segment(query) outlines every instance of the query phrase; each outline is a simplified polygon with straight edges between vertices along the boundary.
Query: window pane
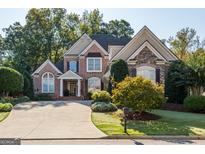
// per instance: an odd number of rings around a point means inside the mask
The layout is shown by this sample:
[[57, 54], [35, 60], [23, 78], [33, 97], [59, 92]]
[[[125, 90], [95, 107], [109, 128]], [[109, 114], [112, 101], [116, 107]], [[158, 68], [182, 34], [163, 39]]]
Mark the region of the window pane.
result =
[[75, 61], [70, 61], [70, 70], [74, 72], [77, 72], [77, 62]]
[[95, 59], [95, 70], [100, 70], [100, 64], [101, 66], [100, 62], [100, 59]]
[[88, 70], [94, 70], [94, 59], [88, 59]]
[[138, 75], [150, 80], [155, 81], [155, 76], [156, 76], [155, 72], [155, 68], [141, 67], [137, 69], [137, 75]]
[[88, 79], [88, 91], [94, 91], [98, 89], [99, 91], [101, 88], [101, 79], [96, 77], [92, 77]]
[[43, 78], [43, 92], [48, 92], [48, 82], [47, 78]]
[[54, 80], [53, 79], [49, 79], [49, 92], [52, 93], [54, 92]]

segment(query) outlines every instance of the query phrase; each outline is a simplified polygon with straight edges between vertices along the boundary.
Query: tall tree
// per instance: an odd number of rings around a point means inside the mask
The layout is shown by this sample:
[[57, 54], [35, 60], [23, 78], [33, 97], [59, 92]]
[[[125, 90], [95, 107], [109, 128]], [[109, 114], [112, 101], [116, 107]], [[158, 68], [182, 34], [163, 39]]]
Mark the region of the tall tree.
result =
[[188, 28], [184, 28], [177, 32], [176, 36], [174, 37], [170, 37], [168, 41], [169, 45], [170, 43], [171, 49], [176, 55], [181, 59], [185, 58], [188, 52], [195, 51], [197, 47], [199, 41], [199, 37], [196, 34], [196, 33], [195, 29], [190, 28], [186, 27]]
[[87, 10], [83, 12], [83, 14], [80, 21], [80, 27], [81, 33], [86, 33], [91, 36], [94, 34], [98, 33], [100, 30], [101, 26], [103, 22], [103, 13], [102, 15], [98, 9], [94, 9], [93, 11], [88, 12]]
[[130, 37], [134, 34], [134, 30], [131, 27], [130, 23], [122, 19], [120, 20], [112, 20], [107, 23], [104, 23], [102, 24], [101, 33], [110, 34], [114, 36], [119, 38], [126, 37]]
[[0, 33], [0, 65], [1, 65], [3, 61], [4, 49], [4, 40], [2, 36], [1, 35]]

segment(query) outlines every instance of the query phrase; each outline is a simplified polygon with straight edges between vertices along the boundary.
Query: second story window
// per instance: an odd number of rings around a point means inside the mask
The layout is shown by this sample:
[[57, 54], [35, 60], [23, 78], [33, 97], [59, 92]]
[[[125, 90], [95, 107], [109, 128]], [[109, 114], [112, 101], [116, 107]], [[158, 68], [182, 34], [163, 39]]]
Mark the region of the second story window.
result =
[[87, 60], [87, 72], [102, 72], [102, 58], [100, 57], [88, 57]]
[[77, 72], [77, 62], [75, 61], [70, 61], [69, 64], [69, 69], [74, 72]]

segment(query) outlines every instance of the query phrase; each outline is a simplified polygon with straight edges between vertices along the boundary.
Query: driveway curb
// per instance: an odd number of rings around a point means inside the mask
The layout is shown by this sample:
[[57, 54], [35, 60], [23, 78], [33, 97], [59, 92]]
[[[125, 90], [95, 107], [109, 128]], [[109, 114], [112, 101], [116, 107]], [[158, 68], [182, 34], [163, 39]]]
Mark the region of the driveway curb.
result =
[[187, 136], [128, 136], [112, 135], [114, 136], [109, 136], [98, 138], [21, 138], [21, 140], [26, 140], [24, 141], [29, 140], [93, 140], [114, 139], [146, 139], [151, 140], [149, 139], [154, 140], [205, 140], [205, 136], [189, 136], [191, 137]]

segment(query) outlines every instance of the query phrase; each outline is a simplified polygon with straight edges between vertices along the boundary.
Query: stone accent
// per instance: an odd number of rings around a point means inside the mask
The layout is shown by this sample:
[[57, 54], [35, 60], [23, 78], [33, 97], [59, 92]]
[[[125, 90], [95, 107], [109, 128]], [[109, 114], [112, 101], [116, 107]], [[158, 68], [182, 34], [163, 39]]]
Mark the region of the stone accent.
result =
[[157, 57], [152, 51], [150, 51], [148, 47], [145, 47], [135, 58], [130, 61], [134, 61], [134, 63], [128, 62], [128, 66], [130, 74], [131, 74], [131, 70], [138, 67], [144, 66], [148, 66], [160, 69], [160, 83], [164, 84], [165, 80], [166, 70], [168, 69], [167, 64], [163, 63], [158, 64], [157, 62], [162, 60]]

